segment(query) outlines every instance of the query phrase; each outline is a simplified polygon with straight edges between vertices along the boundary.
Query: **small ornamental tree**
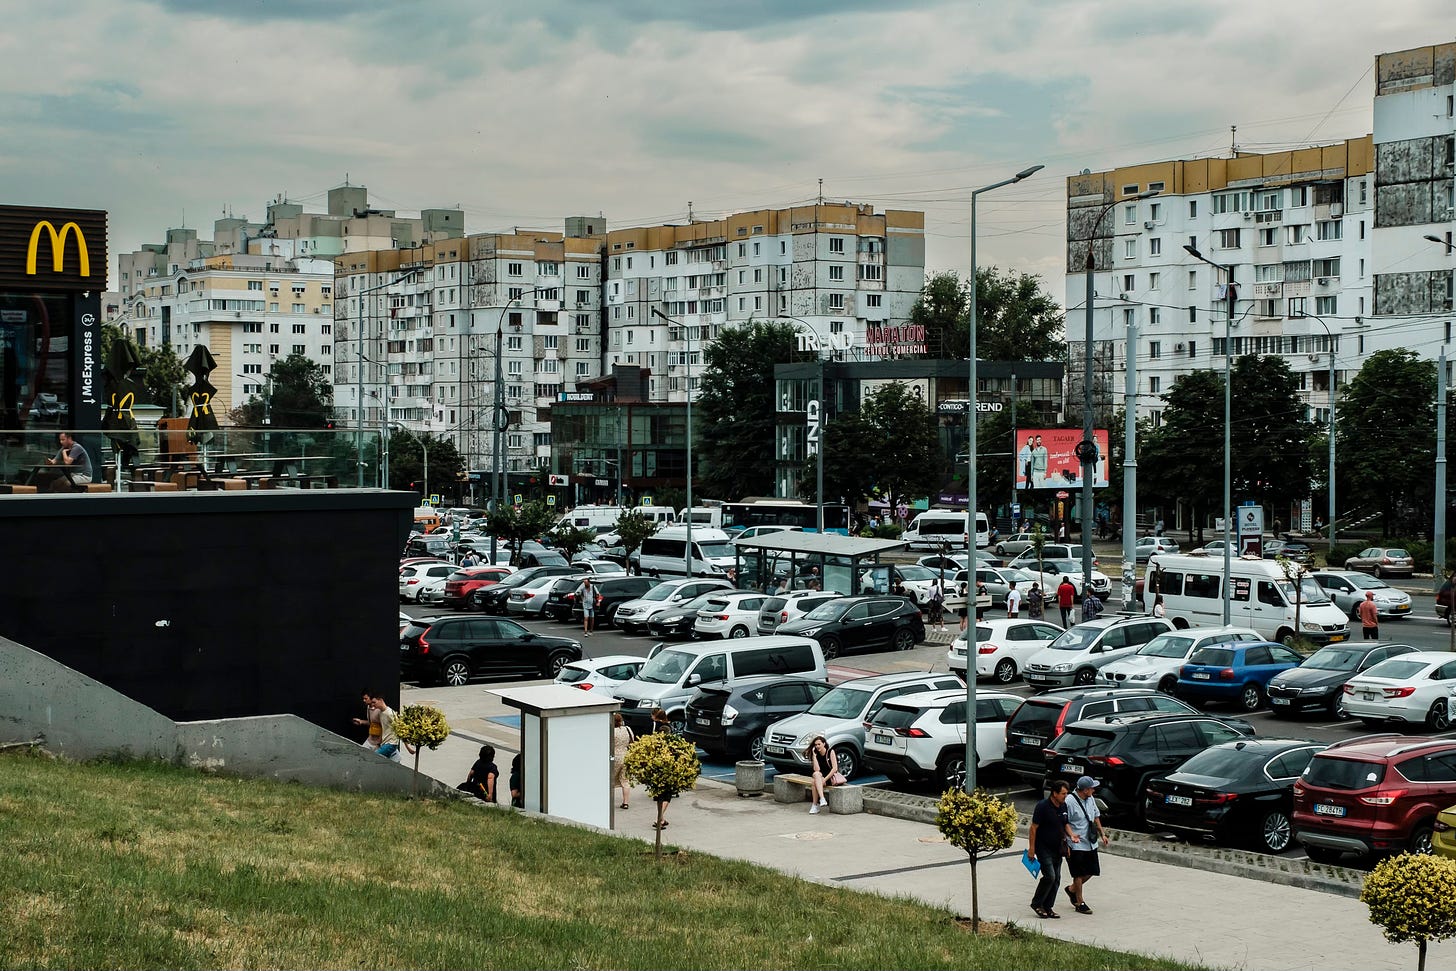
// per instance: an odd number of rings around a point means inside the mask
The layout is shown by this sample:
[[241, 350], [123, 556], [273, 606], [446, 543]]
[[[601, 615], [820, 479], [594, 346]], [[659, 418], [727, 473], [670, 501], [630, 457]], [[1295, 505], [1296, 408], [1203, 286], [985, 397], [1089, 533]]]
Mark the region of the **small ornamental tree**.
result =
[[969, 858], [971, 879], [971, 923], [973, 931], [979, 931], [979, 911], [976, 867], [979, 856], [1013, 846], [1016, 833], [1017, 813], [1014, 807], [983, 789], [970, 793], [960, 789], [952, 789], [943, 793], [939, 801], [936, 822], [938, 829], [948, 842], [966, 852]]
[[1394, 943], [1415, 942], [1418, 948], [1418, 971], [1425, 971], [1428, 941], [1446, 939], [1456, 935], [1456, 861], [1431, 855], [1405, 853], [1382, 860], [1367, 877], [1360, 899], [1369, 907], [1371, 922], [1382, 927], [1385, 938]]
[[577, 527], [567, 522], [562, 522], [550, 531], [548, 538], [562, 553], [569, 561], [574, 560], [578, 554], [589, 545], [595, 542], [596, 534], [594, 530]]
[[632, 554], [640, 548], [644, 540], [652, 535], [657, 530], [657, 524], [639, 511], [631, 510], [622, 514], [618, 519], [615, 528], [624, 551], [625, 566], [630, 572]]
[[661, 834], [667, 803], [679, 794], [692, 788], [698, 779], [701, 769], [694, 744], [674, 732], [662, 731], [642, 736], [629, 745], [623, 760], [624, 774], [628, 780], [644, 786], [658, 807], [655, 849], [656, 857], [661, 858], [662, 846]]
[[449, 735], [451, 731], [443, 713], [435, 707], [424, 705], [407, 705], [397, 714], [393, 724], [394, 731], [401, 741], [413, 748], [414, 760], [414, 777], [412, 781], [412, 795], [416, 792], [419, 775], [418, 767], [421, 747], [427, 747], [432, 750], [437, 749]]

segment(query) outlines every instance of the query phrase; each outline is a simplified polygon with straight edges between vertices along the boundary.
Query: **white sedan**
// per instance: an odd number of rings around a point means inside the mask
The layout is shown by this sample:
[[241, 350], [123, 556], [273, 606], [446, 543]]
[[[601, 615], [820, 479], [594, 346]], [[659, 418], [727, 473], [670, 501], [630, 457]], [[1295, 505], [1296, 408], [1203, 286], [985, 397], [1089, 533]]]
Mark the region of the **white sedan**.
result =
[[695, 638], [743, 638], [756, 634], [759, 614], [765, 603], [771, 598], [763, 593], [725, 591], [722, 595], [712, 597], [698, 613], [693, 629]]
[[[1023, 619], [986, 619], [976, 622], [976, 639], [977, 647], [976, 670], [978, 678], [991, 678], [1001, 684], [1008, 684], [1017, 677], [1029, 657], [1047, 646], [1064, 631], [1061, 627], [1048, 621]], [[955, 638], [947, 655], [949, 669], [965, 677], [967, 666], [966, 650], [967, 646], [966, 635], [964, 631]]]
[[1450, 652], [1411, 652], [1380, 662], [1347, 682], [1344, 687], [1343, 708], [1350, 715], [1373, 727], [1394, 723], [1425, 724], [1434, 731], [1445, 731], [1451, 726], [1453, 705], [1456, 701], [1450, 696], [1456, 688], [1456, 660]]
[[610, 696], [618, 685], [636, 676], [647, 659], [639, 656], [619, 655], [610, 655], [594, 658], [586, 658], [563, 665], [554, 682], [583, 690]]

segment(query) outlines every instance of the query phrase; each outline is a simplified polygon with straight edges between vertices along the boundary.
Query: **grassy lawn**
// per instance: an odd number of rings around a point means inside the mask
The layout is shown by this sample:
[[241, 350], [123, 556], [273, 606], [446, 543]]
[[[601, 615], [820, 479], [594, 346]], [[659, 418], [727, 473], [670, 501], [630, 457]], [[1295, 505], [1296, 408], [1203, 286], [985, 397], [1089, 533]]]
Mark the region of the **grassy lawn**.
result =
[[1042, 937], [1030, 931], [977, 939], [961, 928], [946, 910], [795, 880], [768, 869], [691, 853], [655, 862], [647, 845], [455, 801], [415, 801], [213, 776], [151, 763], [70, 764], [27, 754], [0, 755], [0, 858], [7, 864], [0, 888], [0, 967], [7, 968], [1067, 968], [1154, 968], [1167, 962]]

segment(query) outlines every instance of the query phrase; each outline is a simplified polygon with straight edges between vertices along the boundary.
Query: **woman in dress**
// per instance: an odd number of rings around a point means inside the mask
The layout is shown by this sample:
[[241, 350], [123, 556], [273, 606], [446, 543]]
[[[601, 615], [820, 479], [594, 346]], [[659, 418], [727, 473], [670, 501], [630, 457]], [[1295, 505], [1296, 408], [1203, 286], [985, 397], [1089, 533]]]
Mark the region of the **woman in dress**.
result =
[[630, 788], [625, 777], [624, 761], [628, 746], [635, 740], [632, 730], [626, 725], [620, 712], [613, 712], [613, 769], [612, 784], [614, 789], [620, 788], [622, 793], [621, 809], [625, 810], [629, 809], [629, 794]]

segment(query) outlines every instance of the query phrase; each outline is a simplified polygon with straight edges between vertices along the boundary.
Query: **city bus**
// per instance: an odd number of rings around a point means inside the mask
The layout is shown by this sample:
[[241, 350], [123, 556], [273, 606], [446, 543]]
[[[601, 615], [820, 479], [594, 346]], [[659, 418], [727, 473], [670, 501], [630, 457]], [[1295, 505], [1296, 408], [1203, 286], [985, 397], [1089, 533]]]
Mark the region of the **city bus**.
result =
[[[793, 526], [811, 532], [818, 530], [818, 508], [816, 504], [786, 499], [750, 497], [736, 503], [725, 503], [722, 508], [722, 528], [730, 534], [752, 526], [769, 525]], [[824, 531], [847, 535], [849, 530], [849, 507], [842, 503], [824, 503]]]

